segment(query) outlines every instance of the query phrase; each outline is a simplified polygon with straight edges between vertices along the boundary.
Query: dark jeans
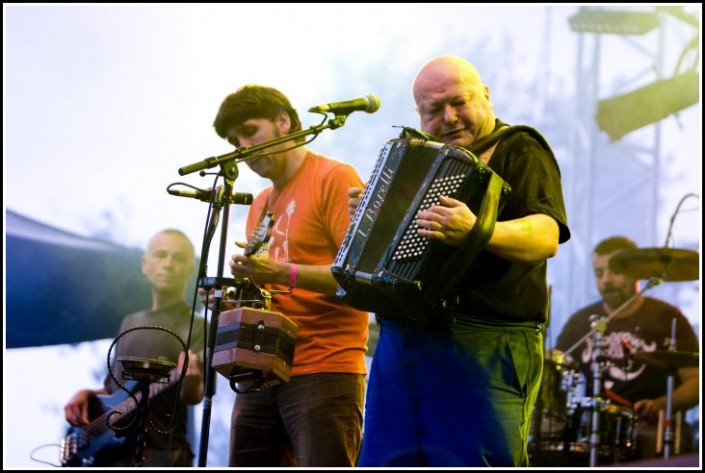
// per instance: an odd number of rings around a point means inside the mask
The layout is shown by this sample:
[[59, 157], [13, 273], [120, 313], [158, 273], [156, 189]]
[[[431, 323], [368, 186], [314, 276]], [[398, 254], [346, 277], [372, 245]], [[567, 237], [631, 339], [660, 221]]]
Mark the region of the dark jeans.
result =
[[538, 391], [543, 360], [541, 328], [526, 326], [489, 327], [465, 327], [453, 333], [426, 330], [391, 321], [382, 321], [380, 336], [372, 363], [366, 403], [364, 440], [359, 463], [363, 467], [411, 467], [424, 466], [445, 467], [528, 466], [527, 444], [531, 413]]
[[[272, 467], [287, 466], [310, 467], [350, 467], [355, 465], [361, 442], [363, 406], [366, 380], [363, 374], [331, 373], [319, 373], [292, 377], [291, 381], [261, 390], [261, 392], [237, 393], [232, 414], [229, 466], [242, 467]], [[292, 452], [295, 459], [292, 465]]]

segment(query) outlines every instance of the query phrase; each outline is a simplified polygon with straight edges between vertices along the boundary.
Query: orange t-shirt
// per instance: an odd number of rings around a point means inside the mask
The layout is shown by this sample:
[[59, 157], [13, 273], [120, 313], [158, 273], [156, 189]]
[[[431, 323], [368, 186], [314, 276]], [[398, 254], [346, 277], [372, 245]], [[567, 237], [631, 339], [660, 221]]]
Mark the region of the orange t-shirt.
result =
[[[268, 244], [269, 258], [305, 265], [332, 264], [349, 226], [347, 190], [351, 187], [362, 187], [363, 183], [356, 170], [348, 164], [309, 151], [302, 165], [282, 189], [274, 190], [271, 186], [258, 194], [250, 207], [247, 224], [247, 233], [252, 234], [265, 208], [273, 212], [275, 221]], [[291, 295], [272, 295], [271, 310], [283, 314], [299, 326], [291, 376], [315, 373], [329, 372], [366, 374], [365, 354], [369, 327], [369, 313], [352, 308], [335, 297], [296, 288]], [[266, 285], [268, 289], [288, 289], [287, 287]]]

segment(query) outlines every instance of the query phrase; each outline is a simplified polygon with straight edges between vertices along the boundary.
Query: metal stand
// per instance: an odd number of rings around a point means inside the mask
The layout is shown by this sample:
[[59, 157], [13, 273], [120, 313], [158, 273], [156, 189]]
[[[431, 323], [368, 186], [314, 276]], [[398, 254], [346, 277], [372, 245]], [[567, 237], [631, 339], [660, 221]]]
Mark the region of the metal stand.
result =
[[[594, 339], [593, 357], [591, 366], [593, 379], [592, 397], [577, 398], [575, 405], [568, 407], [572, 410], [578, 406], [591, 408], [591, 421], [589, 438], [590, 446], [590, 467], [597, 467], [599, 452], [598, 452], [600, 440], [599, 433], [599, 416], [600, 410], [606, 408], [610, 401], [601, 397], [602, 382], [601, 349], [602, 337], [610, 320], [625, 310], [636, 298], [647, 290], [661, 283], [664, 279], [653, 276], [648, 282], [644, 288], [631, 297], [607, 317], [602, 317], [593, 321], [591, 330], [566, 351], [566, 355], [572, 353], [590, 337]], [[672, 384], [672, 377], [669, 382]]]
[[599, 415], [600, 409], [604, 408], [609, 402], [602, 398], [602, 394], [601, 390], [602, 386], [602, 361], [601, 357], [603, 336], [606, 328], [606, 318], [599, 318], [593, 322], [594, 332], [594, 352], [592, 363], [593, 386], [592, 393], [593, 396], [589, 405], [591, 409], [591, 424], [589, 441], [590, 449], [590, 466], [593, 467], [597, 466], [598, 460], [598, 450], [600, 445], [599, 426]]
[[146, 427], [148, 418], [150, 386], [152, 382], [164, 382], [169, 379], [170, 370], [174, 368], [176, 364], [169, 362], [165, 362], [161, 360], [132, 357], [121, 357], [117, 359], [122, 363], [123, 369], [123, 379], [130, 380], [136, 380], [140, 382], [140, 398], [137, 407], [136, 428], [135, 445], [136, 443], [135, 460], [135, 467], [142, 467], [144, 462], [144, 452], [146, 448]]
[[[599, 428], [599, 414], [608, 406], [609, 401], [602, 396], [602, 372], [604, 368], [602, 357], [602, 351], [603, 337], [606, 327], [608, 317], [599, 317], [593, 314], [592, 319], [592, 329], [590, 333], [593, 337], [593, 354], [591, 366], [593, 379], [591, 396], [579, 397], [568, 396], [568, 415], [572, 417], [576, 410], [582, 408], [590, 408], [591, 417], [589, 439], [589, 466], [593, 467], [597, 466], [598, 461], [600, 441]], [[569, 450], [568, 445], [565, 450]]]
[[[673, 443], [672, 412], [674, 381], [673, 369], [669, 367], [667, 379], [667, 387], [666, 408], [664, 426], [664, 460], [668, 460]], [[672, 352], [676, 352], [676, 318], [673, 318], [671, 326], [671, 334], [668, 351]]]
[[144, 462], [144, 453], [146, 446], [146, 422], [148, 414], [148, 405], [149, 389], [150, 383], [146, 382], [141, 385], [140, 393], [141, 395], [137, 413], [137, 430], [135, 442], [136, 443], [135, 460], [135, 467], [142, 467]]
[[[215, 383], [214, 379], [215, 373], [211, 366], [214, 353], [221, 301], [223, 297], [223, 287], [227, 284], [223, 277], [229, 217], [229, 207], [221, 201], [213, 204], [215, 209], [207, 231], [201, 256], [201, 269], [198, 282], [200, 287], [204, 287], [208, 292], [211, 288], [215, 289], [214, 296], [214, 305], [209, 326], [204, 367], [204, 393], [201, 430], [201, 437], [199, 447], [199, 467], [206, 467], [209, 432], [212, 407], [212, 398], [215, 392]], [[222, 207], [224, 207], [223, 224], [221, 228], [221, 236], [218, 263], [217, 278], [207, 283], [205, 279], [206, 265], [210, 243], [218, 223], [218, 216]], [[223, 196], [231, 196], [234, 182], [238, 174], [236, 162], [230, 161], [222, 165], [221, 173], [224, 177]]]

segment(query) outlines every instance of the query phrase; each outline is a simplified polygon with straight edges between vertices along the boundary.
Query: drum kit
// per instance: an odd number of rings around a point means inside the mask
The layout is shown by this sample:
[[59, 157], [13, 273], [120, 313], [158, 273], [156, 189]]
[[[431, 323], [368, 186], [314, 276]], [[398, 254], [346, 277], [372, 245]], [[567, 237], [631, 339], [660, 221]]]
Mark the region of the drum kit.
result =
[[[583, 467], [632, 461], [636, 459], [636, 443], [639, 424], [630, 402], [603, 386], [602, 373], [612, 363], [601, 354], [602, 338], [608, 321], [631, 303], [637, 293], [609, 316], [593, 320], [593, 329], [566, 351], [546, 350], [543, 376], [532, 419], [529, 449], [532, 466], [549, 467]], [[610, 269], [649, 281], [642, 292], [664, 281], [690, 281], [699, 279], [699, 256], [697, 251], [666, 248], [646, 248], [620, 251], [610, 259]], [[659, 424], [659, 438], [663, 439], [663, 457], [667, 460], [673, 447], [672, 397], [674, 373], [680, 368], [699, 366], [699, 354], [676, 350], [675, 319], [671, 327], [670, 343], [668, 349], [649, 352], [633, 352], [632, 359], [636, 362], [663, 368], [669, 371], [664, 422]], [[591, 375], [594, 380], [592, 393], [585, 392], [588, 383], [570, 353], [592, 336], [594, 346]]]

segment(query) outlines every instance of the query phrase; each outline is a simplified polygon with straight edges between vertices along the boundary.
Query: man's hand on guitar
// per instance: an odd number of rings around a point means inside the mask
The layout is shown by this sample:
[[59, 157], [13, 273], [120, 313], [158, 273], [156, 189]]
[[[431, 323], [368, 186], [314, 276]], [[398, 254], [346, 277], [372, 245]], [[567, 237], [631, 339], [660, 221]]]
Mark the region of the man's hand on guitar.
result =
[[[260, 255], [254, 256], [246, 256], [243, 254], [236, 254], [232, 256], [229, 265], [233, 276], [237, 278], [249, 278], [254, 283], [261, 286], [266, 283], [275, 284], [288, 285], [289, 281], [289, 265], [273, 258], [269, 258], [267, 253], [265, 251]], [[246, 244], [242, 242], [236, 242], [236, 245], [241, 248], [245, 248]]]
[[89, 413], [89, 407], [92, 400], [99, 394], [107, 394], [106, 390], [95, 391], [86, 389], [76, 393], [64, 408], [65, 418], [68, 423], [74, 427], [86, 425], [90, 422]]

